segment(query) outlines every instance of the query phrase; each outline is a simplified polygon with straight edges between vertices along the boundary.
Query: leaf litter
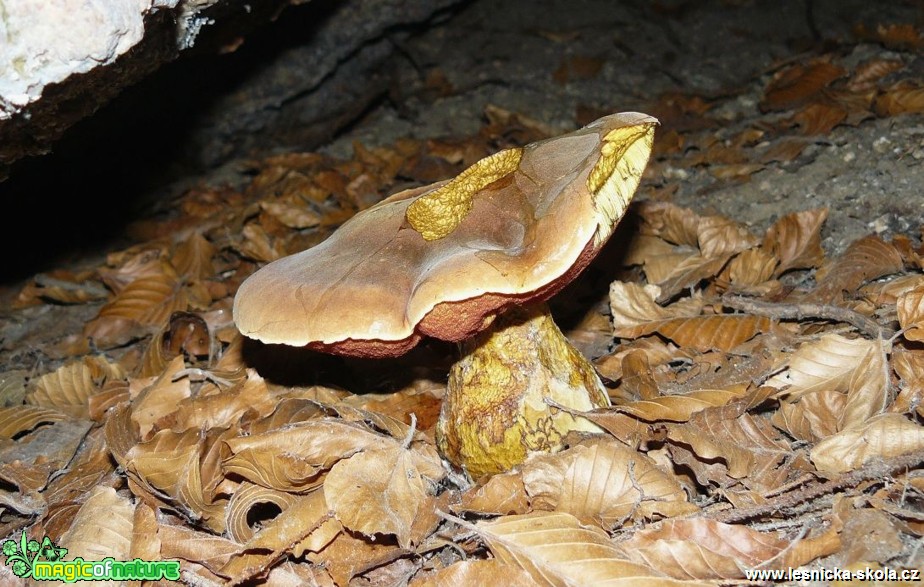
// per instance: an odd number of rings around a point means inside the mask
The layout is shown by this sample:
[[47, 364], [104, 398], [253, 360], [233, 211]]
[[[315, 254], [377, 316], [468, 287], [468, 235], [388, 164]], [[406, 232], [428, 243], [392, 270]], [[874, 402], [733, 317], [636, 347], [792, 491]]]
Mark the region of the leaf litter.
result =
[[[490, 582], [515, 584], [704, 585], [744, 583], [746, 569], [842, 567], [921, 568], [924, 494], [924, 249], [915, 235], [865, 236], [831, 259], [820, 246], [827, 209], [809, 209], [779, 217], [762, 235], [732, 219], [673, 205], [666, 167], [705, 167], [717, 181], [740, 182], [765, 167], [788, 165], [816, 137], [840, 125], [924, 111], [920, 81], [900, 54], [848, 66], [832, 55], [790, 61], [768, 76], [753, 127], [722, 140], [710, 115], [718, 101], [673, 94], [650, 106], [663, 123], [644, 185], [619, 233], [625, 252], [589, 305], [553, 300], [556, 312], [585, 314], [567, 334], [584, 348], [606, 382], [614, 406], [580, 414], [601, 426], [603, 434], [575, 436], [558, 454], [533, 454], [522, 467], [472, 484], [444, 467], [435, 448], [434, 428], [453, 349], [427, 342], [404, 358], [372, 364], [243, 343], [230, 318], [230, 302], [240, 282], [263, 264], [319, 243], [349, 217], [399, 188], [449, 177], [490, 152], [550, 135], [546, 125], [491, 105], [479, 136], [399, 142], [388, 148], [356, 145], [354, 160], [342, 161], [316, 153], [290, 153], [248, 163], [253, 177], [244, 189], [199, 185], [178, 197], [168, 216], [133, 225], [134, 247], [111, 253], [100, 267], [39, 274], [19, 291], [14, 307], [93, 305], [97, 310], [80, 332], [60, 332], [43, 350], [48, 360], [29, 371], [7, 369], [0, 384], [0, 527], [5, 537], [24, 530], [85, 556], [180, 560], [185, 583], [200, 585], [459, 585]], [[882, 27], [856, 34], [894, 48], [921, 47], [916, 30]], [[562, 62], [560, 82], [593, 74], [595, 61]]]

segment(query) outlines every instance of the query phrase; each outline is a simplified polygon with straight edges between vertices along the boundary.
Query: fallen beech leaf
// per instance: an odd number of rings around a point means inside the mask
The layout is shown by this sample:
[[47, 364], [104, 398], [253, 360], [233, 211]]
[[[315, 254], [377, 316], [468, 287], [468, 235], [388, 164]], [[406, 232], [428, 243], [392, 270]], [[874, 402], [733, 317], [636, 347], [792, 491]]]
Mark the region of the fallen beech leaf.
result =
[[924, 427], [899, 414], [886, 413], [873, 416], [861, 425], [838, 433], [823, 440], [813, 447], [810, 458], [820, 472], [829, 476], [849, 472], [874, 459], [887, 459], [903, 454], [924, 449]]
[[675, 477], [662, 471], [646, 456], [615, 441], [594, 443], [590, 446], [580, 445], [554, 455], [538, 455], [527, 461], [522, 470], [523, 481], [534, 509], [564, 512], [571, 514], [586, 524], [594, 524], [609, 530], [633, 521], [687, 514], [699, 511], [697, 507], [687, 501], [687, 495]]
[[699, 255], [690, 256], [676, 264], [666, 278], [657, 284], [661, 289], [661, 293], [656, 300], [662, 304], [670, 300], [686, 289], [695, 289], [702, 281], [710, 279], [718, 275], [731, 257], [731, 254], [718, 257], [710, 258]]
[[263, 573], [281, 559], [292, 546], [301, 541], [320, 528], [330, 515], [322, 491], [313, 491], [304, 496], [300, 496], [289, 505], [289, 507], [268, 523], [248, 541], [236, 556], [232, 557], [217, 573], [230, 579], [229, 585], [239, 585]]
[[[155, 423], [163, 417], [174, 412], [182, 400], [190, 397], [191, 393], [189, 382], [186, 378], [174, 381], [175, 375], [186, 367], [182, 356], [177, 356], [170, 363], [162, 374], [151, 383], [140, 390], [134, 391], [132, 403], [132, 419], [138, 426], [142, 439], [146, 439], [154, 428]], [[135, 383], [143, 384], [141, 380], [135, 380]]]
[[619, 549], [611, 543], [608, 536], [601, 530], [582, 526], [574, 516], [561, 512], [539, 512], [525, 515], [506, 516], [491, 521], [478, 523], [474, 527], [497, 559], [506, 564], [515, 565], [525, 570], [537, 585], [557, 586], [561, 585], [656, 586], [691, 585], [672, 580], [650, 567], [628, 561]]
[[246, 482], [240, 485], [229, 500], [226, 510], [226, 525], [228, 534], [239, 543], [245, 543], [253, 537], [256, 525], [264, 525], [280, 513], [286, 510], [298, 497], [293, 494], [282, 492]]
[[217, 253], [216, 249], [200, 232], [196, 231], [182, 239], [177, 246], [170, 260], [178, 275], [187, 281], [200, 281], [204, 279], [212, 278], [216, 273], [211, 258]]
[[707, 258], [724, 257], [738, 253], [755, 246], [760, 242], [758, 238], [750, 232], [745, 225], [721, 216], [706, 216], [700, 218], [697, 228], [697, 244], [703, 256]]
[[346, 532], [341, 532], [320, 552], [308, 552], [305, 557], [314, 564], [324, 566], [339, 587], [349, 585], [354, 576], [388, 563], [402, 556], [407, 556], [408, 552], [392, 542], [371, 541]]
[[125, 378], [125, 374], [118, 364], [110, 363], [102, 356], [88, 356], [79, 361], [74, 361], [38, 378], [28, 391], [25, 400], [27, 404], [54, 408], [75, 417], [85, 418], [89, 416], [88, 400], [90, 396], [99, 393], [104, 382]]
[[107, 347], [120, 345], [133, 337], [149, 333], [166, 324], [170, 315], [175, 311], [186, 310], [190, 304], [189, 293], [174, 271], [167, 265], [163, 273], [144, 277], [134, 280], [122, 289], [114, 299], [101, 308], [96, 318], [86, 324], [84, 331], [84, 335], [93, 339], [98, 346]]
[[321, 216], [312, 210], [303, 202], [298, 202], [298, 197], [272, 201], [264, 200], [260, 202], [261, 209], [273, 217], [285, 226], [291, 228], [299, 230], [316, 226], [321, 223]]
[[889, 400], [889, 382], [888, 365], [883, 342], [863, 339], [848, 339], [836, 334], [828, 334], [815, 342], [802, 345], [790, 358], [788, 368], [767, 381], [766, 385], [783, 390], [788, 396], [796, 398], [809, 393], [827, 390], [847, 391], [847, 400], [843, 412], [838, 415], [837, 430], [844, 430], [850, 427], [861, 425], [871, 416], [883, 411]]
[[831, 84], [835, 80], [843, 76], [847, 72], [841, 67], [826, 61], [818, 61], [810, 64], [796, 64], [777, 73], [765, 91], [764, 97], [760, 104], [761, 110], [785, 110], [807, 102]]
[[[675, 579], [735, 579], [744, 577], [743, 569], [762, 566], [780, 555], [791, 546], [787, 541], [777, 537], [775, 533], [764, 533], [742, 525], [731, 525], [703, 518], [664, 521], [656, 528], [641, 530], [628, 540], [618, 544], [634, 561], [662, 569]], [[797, 544], [794, 548], [796, 556], [789, 556], [778, 564], [798, 566], [820, 555]]]
[[535, 583], [528, 573], [520, 567], [504, 564], [494, 558], [489, 560], [466, 560], [455, 563], [432, 574], [412, 580], [407, 587], [466, 587], [474, 585], [503, 585], [507, 587], [533, 587]]
[[875, 235], [869, 235], [850, 244], [844, 254], [832, 263], [823, 274], [817, 276], [819, 280], [815, 289], [808, 294], [807, 299], [824, 303], [836, 302], [843, 299], [843, 291], [852, 292], [868, 281], [887, 275], [900, 272], [903, 268], [903, 262], [899, 253], [894, 247]]
[[216, 394], [204, 395], [200, 392], [197, 396], [180, 400], [175, 406], [175, 410], [156, 421], [160, 427], [168, 427], [177, 432], [193, 429], [207, 429], [230, 426], [239, 421], [245, 413], [258, 418], [269, 416], [282, 399], [270, 393], [265, 381], [253, 369], [248, 369], [243, 380], [238, 381], [231, 387]]
[[690, 318], [699, 316], [703, 302], [700, 301], [683, 305], [678, 304], [667, 308], [661, 306], [654, 300], [662, 294], [660, 288], [653, 285], [640, 286], [640, 284], [615, 281], [610, 284], [610, 304], [615, 336], [631, 338], [641, 337], [656, 331], [659, 324], [679, 317]]
[[434, 483], [444, 475], [440, 463], [399, 446], [392, 446], [384, 449], [368, 450], [341, 461], [333, 466], [324, 483], [324, 494], [329, 507], [344, 526], [353, 531], [372, 537], [378, 534], [394, 534], [402, 548], [407, 548], [420, 537], [411, 536], [412, 523], [428, 508], [434, 508]]
[[528, 500], [523, 482], [522, 476], [519, 472], [498, 474], [489, 477], [485, 483], [474, 487], [464, 492], [458, 505], [453, 506], [453, 510], [486, 514], [502, 515], [526, 513], [529, 509]]
[[41, 424], [61, 421], [69, 419], [67, 415], [55, 409], [38, 406], [16, 406], [0, 408], [0, 439], [10, 439], [32, 430]]
[[888, 88], [876, 98], [874, 105], [875, 111], [881, 116], [895, 116], [900, 114], [924, 112], [924, 86], [920, 82], [904, 80]]
[[124, 465], [129, 476], [153, 494], [173, 500], [187, 511], [194, 512], [201, 522], [215, 532], [224, 532], [226, 498], [213, 495], [213, 490], [219, 480], [214, 478], [219, 473], [217, 469], [218, 447], [229, 432], [221, 429], [214, 429], [202, 434], [195, 429], [178, 435], [166, 429], [155, 433], [150, 441], [135, 445], [124, 456]]
[[737, 255], [730, 261], [723, 274], [733, 287], [740, 289], [744, 289], [762, 284], [770, 279], [773, 275], [780, 260], [774, 255], [762, 248], [753, 248], [744, 251]]
[[[110, 487], [96, 487], [90, 493], [80, 508], [70, 528], [64, 533], [56, 544], [68, 549], [67, 560], [72, 560], [77, 557], [90, 561], [98, 561], [110, 557], [116, 560], [128, 560], [131, 543], [134, 507], [130, 498], [118, 494]], [[108, 582], [99, 582], [100, 586]]]
[[636, 206], [642, 222], [639, 228], [639, 234], [659, 237], [670, 243], [695, 247], [699, 247], [698, 228], [701, 217], [689, 209], [665, 202], [643, 201]]
[[359, 426], [332, 419], [315, 419], [288, 425], [271, 431], [226, 440], [230, 453], [223, 463], [224, 469], [260, 485], [284, 491], [303, 491], [318, 484], [317, 476], [323, 471], [330, 468], [338, 461], [363, 450], [383, 449], [394, 445], [394, 440]]
[[788, 137], [777, 140], [769, 145], [760, 155], [760, 161], [765, 164], [773, 162], [787, 163], [797, 158], [807, 146], [812, 143], [810, 139], [801, 137]]
[[897, 413], [909, 413], [916, 410], [919, 415], [924, 415], [924, 351], [917, 350], [895, 349], [892, 354], [892, 367], [901, 380], [900, 390], [889, 411]]
[[828, 214], [828, 208], [822, 208], [787, 214], [775, 222], [767, 231], [761, 247], [780, 260], [774, 274], [778, 276], [790, 270], [817, 267], [824, 259], [824, 252], [821, 247], [820, 230]]
[[900, 60], [896, 59], [875, 58], [863, 62], [856, 67], [847, 85], [848, 89], [854, 92], [861, 92], [876, 89], [876, 83], [882, 78], [905, 67], [904, 63]]
[[808, 136], [821, 135], [827, 135], [837, 126], [847, 119], [848, 112], [843, 108], [834, 104], [816, 102], [808, 105], [796, 112], [791, 119], [793, 124], [800, 129], [801, 134]]
[[896, 308], [900, 325], [904, 331], [903, 335], [907, 340], [916, 341], [924, 341], [924, 282], [911, 290], [906, 292], [899, 297], [896, 303]]
[[653, 398], [615, 406], [610, 409], [628, 414], [636, 418], [651, 422], [660, 421], [668, 421], [681, 422], [688, 421], [694, 413], [711, 407], [722, 406], [736, 399], [743, 397], [744, 393], [743, 389], [723, 390], [702, 390], [676, 395], [665, 395]]
[[838, 423], [847, 401], [847, 394], [829, 389], [804, 394], [795, 402], [782, 401], [778, 411], [773, 414], [771, 418], [772, 423], [795, 438], [811, 442], [815, 442], [832, 435], [838, 431]]

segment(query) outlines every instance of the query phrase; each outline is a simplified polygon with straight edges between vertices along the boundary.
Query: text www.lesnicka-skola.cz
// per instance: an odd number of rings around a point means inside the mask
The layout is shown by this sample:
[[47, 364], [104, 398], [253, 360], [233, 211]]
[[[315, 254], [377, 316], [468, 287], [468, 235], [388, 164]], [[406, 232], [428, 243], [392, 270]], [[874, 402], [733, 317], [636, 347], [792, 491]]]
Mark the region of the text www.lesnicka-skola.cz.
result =
[[746, 579], [756, 581], [835, 581], [839, 580], [848, 581], [921, 581], [921, 571], [914, 569], [869, 568], [859, 569], [843, 569], [835, 567], [833, 568], [811, 569], [754, 569], [745, 571]]

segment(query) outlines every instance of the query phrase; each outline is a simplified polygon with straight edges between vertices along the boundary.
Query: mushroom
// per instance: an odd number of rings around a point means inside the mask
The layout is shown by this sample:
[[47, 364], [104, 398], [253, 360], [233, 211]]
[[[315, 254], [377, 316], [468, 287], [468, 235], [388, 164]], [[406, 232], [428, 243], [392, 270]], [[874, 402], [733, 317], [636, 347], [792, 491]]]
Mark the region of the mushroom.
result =
[[544, 302], [572, 281], [598, 253], [623, 215], [637, 187], [650, 154], [657, 119], [631, 112], [608, 115], [574, 132], [518, 148], [506, 149], [479, 161], [451, 180], [399, 192], [353, 217], [320, 245], [267, 264], [240, 286], [234, 301], [234, 320], [243, 335], [265, 342], [301, 346], [329, 353], [366, 358], [401, 356], [426, 336], [461, 343], [461, 359], [452, 367], [436, 433], [438, 447], [445, 458], [474, 478], [507, 470], [522, 462], [531, 451], [558, 451], [568, 431], [601, 431], [589, 420], [550, 407], [545, 397], [576, 411], [609, 405], [608, 394], [588, 360], [573, 348], [555, 325]]

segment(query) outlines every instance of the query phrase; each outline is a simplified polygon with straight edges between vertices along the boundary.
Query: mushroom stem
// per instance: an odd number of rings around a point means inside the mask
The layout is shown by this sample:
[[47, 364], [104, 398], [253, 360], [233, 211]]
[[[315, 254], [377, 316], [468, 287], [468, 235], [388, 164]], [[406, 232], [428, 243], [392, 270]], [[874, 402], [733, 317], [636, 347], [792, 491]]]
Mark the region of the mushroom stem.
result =
[[464, 343], [462, 358], [452, 367], [436, 433], [438, 448], [450, 462], [466, 471], [474, 479], [508, 470], [523, 462], [529, 453], [535, 451], [553, 452], [563, 448], [565, 435], [570, 431], [601, 432], [599, 427], [587, 420], [550, 407], [544, 400], [550, 398], [561, 405], [577, 410], [587, 410], [610, 405], [606, 390], [589, 361], [571, 345], [555, 324], [545, 302], [511, 309], [497, 318], [490, 328]]

